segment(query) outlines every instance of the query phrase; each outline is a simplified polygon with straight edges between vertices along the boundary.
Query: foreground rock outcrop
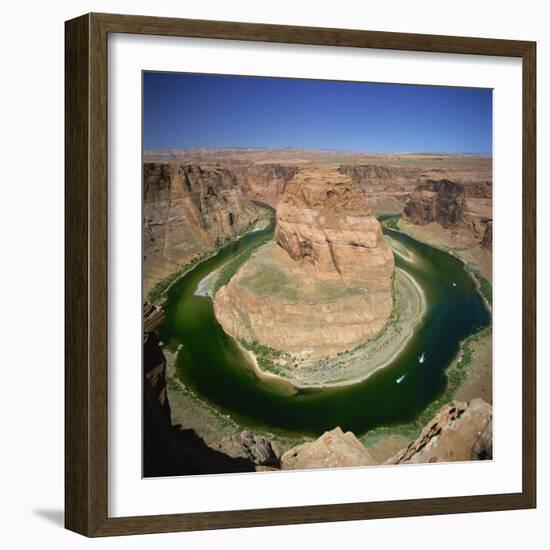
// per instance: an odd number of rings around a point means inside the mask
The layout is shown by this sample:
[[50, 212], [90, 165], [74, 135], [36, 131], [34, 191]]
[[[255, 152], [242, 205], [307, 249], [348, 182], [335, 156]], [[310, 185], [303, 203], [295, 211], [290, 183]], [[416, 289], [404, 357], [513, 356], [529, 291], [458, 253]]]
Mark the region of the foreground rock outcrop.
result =
[[173, 476], [191, 474], [221, 473], [254, 471], [256, 463], [244, 457], [233, 457], [210, 448], [193, 430], [186, 430], [177, 425], [172, 425], [171, 411], [166, 382], [166, 359], [154, 330], [163, 319], [162, 310], [145, 302], [143, 309], [144, 319], [143, 354], [143, 477]]
[[243, 458], [251, 461], [258, 466], [265, 466], [277, 468], [281, 465], [279, 461], [281, 452], [278, 446], [274, 443], [261, 436], [258, 436], [248, 431], [243, 431], [241, 433], [223, 438], [214, 448], [234, 458]]
[[453, 402], [442, 407], [438, 413], [428, 424], [417, 439], [386, 462], [390, 464], [425, 463], [492, 459], [492, 407], [480, 397], [467, 403]]
[[285, 195], [277, 207], [275, 241], [259, 248], [215, 298], [215, 314], [226, 332], [248, 343], [258, 342], [276, 349], [298, 353], [311, 358], [331, 355], [352, 348], [377, 334], [383, 327], [392, 311], [393, 255], [383, 236], [379, 222], [372, 213], [365, 198], [355, 187], [350, 177], [333, 170], [317, 168], [313, 173], [303, 169], [288, 185]]
[[[384, 464], [409, 464], [492, 459], [492, 406], [478, 397], [469, 402], [453, 402], [442, 407], [436, 415], [426, 426], [417, 439], [385, 461]], [[334, 429], [326, 432], [316, 440], [299, 445], [286, 451], [280, 459], [281, 469], [307, 469], [364, 466], [380, 464], [351, 432], [344, 433], [339, 426]]]
[[369, 466], [377, 464], [368, 451], [361, 443], [352, 432], [343, 432], [340, 426], [330, 430], [314, 441], [299, 445], [290, 449], [281, 456], [281, 469], [285, 470], [298, 469], [304, 469]]
[[233, 175], [228, 169], [173, 163], [145, 163], [143, 178], [143, 223], [144, 285], [146, 292], [158, 281], [190, 262], [217, 248], [251, 226], [258, 218], [259, 208], [244, 196]]
[[[144, 368], [143, 449], [143, 473], [145, 477], [260, 471], [370, 466], [379, 464], [380, 457], [376, 460], [351, 431], [344, 433], [339, 426], [326, 432], [315, 440], [293, 447], [283, 453], [274, 442], [247, 431], [223, 438], [216, 444], [209, 446], [192, 430], [173, 425], [166, 381], [166, 360], [154, 331], [163, 318], [162, 311], [157, 307], [144, 303], [144, 347], [143, 364]], [[492, 407], [481, 398], [467, 402], [453, 402], [444, 406], [426, 426], [417, 439], [383, 463], [388, 464], [425, 463], [492, 459]]]

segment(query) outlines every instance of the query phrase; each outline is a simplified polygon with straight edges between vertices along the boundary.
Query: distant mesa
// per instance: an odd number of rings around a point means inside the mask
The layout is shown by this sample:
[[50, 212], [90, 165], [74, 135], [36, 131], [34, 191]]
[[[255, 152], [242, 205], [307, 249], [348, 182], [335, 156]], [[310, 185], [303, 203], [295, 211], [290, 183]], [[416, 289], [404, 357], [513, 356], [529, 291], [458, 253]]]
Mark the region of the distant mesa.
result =
[[334, 167], [318, 167], [313, 170], [305, 168], [290, 181], [277, 207], [275, 239], [257, 250], [215, 298], [215, 314], [227, 333], [247, 342], [257, 342], [279, 350], [300, 353], [305, 357], [315, 358], [334, 354], [354, 347], [377, 334], [383, 327], [392, 311], [392, 288], [394, 268], [393, 254], [383, 236], [380, 224], [372, 212], [364, 195], [355, 187], [350, 176], [341, 173]]

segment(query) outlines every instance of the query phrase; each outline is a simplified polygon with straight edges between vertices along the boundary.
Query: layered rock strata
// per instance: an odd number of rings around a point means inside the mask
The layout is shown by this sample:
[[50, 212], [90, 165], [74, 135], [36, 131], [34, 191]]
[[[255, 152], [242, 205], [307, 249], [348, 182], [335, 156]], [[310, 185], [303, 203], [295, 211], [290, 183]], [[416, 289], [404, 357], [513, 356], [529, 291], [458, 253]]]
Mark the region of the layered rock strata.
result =
[[481, 239], [480, 245], [481, 247], [490, 250], [492, 253], [493, 241], [493, 234], [492, 227], [493, 223], [490, 219], [486, 224], [485, 229], [482, 240]]
[[[210, 448], [194, 431], [173, 424], [166, 380], [166, 359], [154, 331], [164, 318], [160, 308], [144, 303], [143, 366], [144, 370], [143, 449], [143, 475], [147, 477], [256, 471], [370, 466], [381, 463], [361, 443], [352, 432], [345, 432], [338, 426], [316, 439], [291, 448], [283, 453], [276, 444], [263, 437], [246, 431], [225, 438]], [[426, 426], [418, 438], [389, 459], [384, 464], [425, 463], [492, 459], [492, 406], [481, 399], [474, 399], [468, 402], [453, 402], [444, 406]]]
[[299, 469], [332, 468], [337, 467], [353, 467], [373, 465], [377, 464], [368, 451], [361, 443], [352, 432], [343, 432], [339, 426], [332, 430], [325, 433], [316, 440], [299, 445], [290, 449], [281, 456], [281, 470]]
[[254, 434], [248, 431], [244, 431], [237, 434], [223, 438], [214, 448], [234, 458], [243, 458], [251, 461], [258, 466], [267, 466], [277, 468], [280, 466], [279, 460], [281, 452], [277, 445], [269, 441], [265, 438]]
[[452, 233], [458, 245], [473, 246], [480, 244], [489, 250], [492, 246], [492, 228], [487, 227], [492, 223], [492, 184], [487, 181], [474, 181], [466, 183], [462, 183], [445, 179], [439, 180], [427, 180], [418, 185], [407, 201], [403, 211], [404, 219], [416, 225], [426, 225], [435, 223]]
[[[408, 204], [404, 217], [416, 224], [440, 224], [435, 219], [445, 220], [449, 217], [441, 207], [435, 216], [432, 206], [428, 206], [442, 180], [452, 181], [464, 187], [466, 199], [461, 220], [445, 230], [459, 235], [459, 245], [473, 246], [484, 238], [487, 220], [491, 219], [491, 158], [458, 156], [339, 154], [299, 150], [222, 150], [161, 151], [146, 153], [143, 187], [144, 206], [143, 215], [144, 286], [146, 293], [158, 281], [177, 271], [190, 262], [200, 258], [232, 239], [252, 223], [258, 212], [255, 202], [264, 203], [276, 208], [293, 178], [302, 171], [323, 173], [328, 168], [350, 177], [357, 188], [368, 197], [370, 206], [375, 213], [400, 212]], [[348, 164], [315, 164], [322, 159], [343, 161]]]
[[393, 269], [393, 255], [383, 236], [380, 224], [372, 212], [365, 197], [361, 195], [348, 177], [337, 176], [331, 171], [317, 172], [297, 176], [290, 185], [277, 211], [275, 241], [291, 258], [326, 280], [339, 280], [350, 285], [366, 288], [372, 285], [390, 288]]
[[312, 172], [302, 171], [289, 183], [285, 195], [277, 207], [275, 241], [260, 248], [215, 297], [215, 314], [227, 332], [249, 343], [258, 342], [279, 350], [301, 353], [308, 357], [321, 357], [349, 349], [372, 337], [382, 329], [392, 310], [393, 254], [383, 236], [379, 222], [373, 215], [364, 196], [357, 190], [349, 177], [331, 169], [317, 169]]
[[286, 190], [287, 185], [300, 170], [300, 166], [274, 163], [264, 163], [258, 164], [233, 166], [229, 168], [234, 175], [239, 186], [244, 194], [250, 198], [275, 207], [284, 194]]
[[145, 163], [143, 177], [143, 233], [144, 285], [146, 292], [157, 282], [187, 263], [200, 257], [230, 240], [253, 224], [257, 220], [259, 209], [242, 192], [233, 174], [227, 169], [170, 163]]
[[422, 172], [420, 168], [410, 167], [401, 167], [372, 164], [350, 164], [340, 166], [339, 171], [344, 174], [350, 175], [355, 185], [368, 198], [369, 204], [376, 213], [400, 213], [404, 206], [410, 194], [414, 191]]
[[419, 437], [398, 453], [386, 463], [391, 464], [425, 463], [492, 459], [492, 407], [480, 397], [466, 403], [453, 402], [442, 407], [438, 413], [423, 430]]
[[163, 313], [159, 308], [145, 303], [143, 309], [144, 331], [143, 340], [143, 477], [173, 476], [178, 475], [255, 471], [255, 463], [248, 458], [241, 456], [230, 456], [211, 448], [192, 430], [186, 430], [177, 425], [172, 424], [171, 411], [166, 382], [166, 359], [154, 330], [163, 320]]
[[[383, 463], [388, 464], [409, 464], [492, 459], [492, 406], [480, 398], [465, 402], [453, 402], [442, 407], [436, 415], [425, 427], [418, 438]], [[288, 450], [280, 457], [281, 469], [304, 469], [367, 466], [380, 464], [351, 432], [344, 433], [339, 426], [334, 429], [326, 432], [316, 440], [304, 443]]]

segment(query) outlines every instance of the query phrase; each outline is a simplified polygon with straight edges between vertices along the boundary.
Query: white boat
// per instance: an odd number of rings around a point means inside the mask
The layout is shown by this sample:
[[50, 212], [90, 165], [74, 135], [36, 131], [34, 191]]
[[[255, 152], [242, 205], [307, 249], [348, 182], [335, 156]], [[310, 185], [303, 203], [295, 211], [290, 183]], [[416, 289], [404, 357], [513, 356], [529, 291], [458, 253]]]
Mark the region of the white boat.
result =
[[454, 281], [452, 284], [455, 288], [457, 285]]
[[397, 379], [396, 378], [396, 383], [399, 384], [400, 384], [403, 379], [404, 379], [406, 375], [402, 375], [402, 376]]
[[425, 354], [424, 352], [419, 356], [418, 360], [420, 364], [421, 362], [421, 364], [425, 362], [426, 356], [425, 358]]

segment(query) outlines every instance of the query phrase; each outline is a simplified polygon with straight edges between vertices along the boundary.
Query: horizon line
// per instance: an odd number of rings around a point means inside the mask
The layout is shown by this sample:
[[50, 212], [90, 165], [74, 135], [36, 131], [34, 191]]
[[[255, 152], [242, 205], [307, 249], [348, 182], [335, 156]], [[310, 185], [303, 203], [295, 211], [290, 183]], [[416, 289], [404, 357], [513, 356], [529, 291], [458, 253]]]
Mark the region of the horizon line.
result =
[[188, 152], [204, 150], [212, 151], [217, 150], [263, 151], [293, 151], [304, 151], [334, 153], [359, 154], [384, 155], [447, 155], [484, 156], [488, 156], [492, 157], [492, 152], [470, 152], [466, 151], [460, 152], [438, 151], [402, 151], [384, 152], [363, 150], [333, 149], [293, 146], [284, 147], [280, 146], [269, 147], [245, 146], [217, 146], [213, 147], [203, 146], [195, 146], [193, 147], [163, 147], [143, 148], [143, 153], [159, 151], [183, 151]]

